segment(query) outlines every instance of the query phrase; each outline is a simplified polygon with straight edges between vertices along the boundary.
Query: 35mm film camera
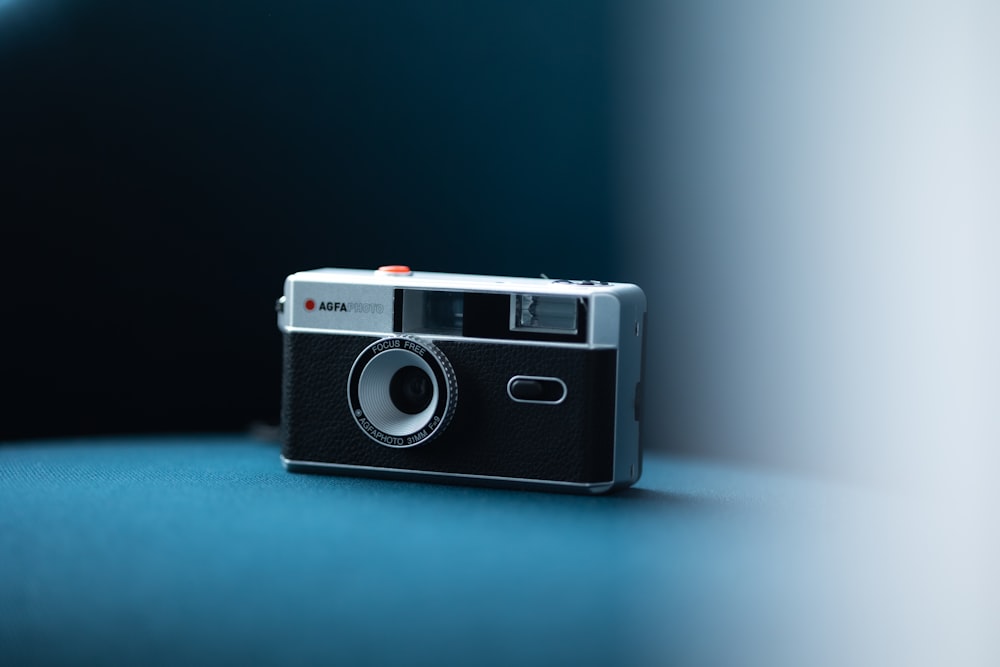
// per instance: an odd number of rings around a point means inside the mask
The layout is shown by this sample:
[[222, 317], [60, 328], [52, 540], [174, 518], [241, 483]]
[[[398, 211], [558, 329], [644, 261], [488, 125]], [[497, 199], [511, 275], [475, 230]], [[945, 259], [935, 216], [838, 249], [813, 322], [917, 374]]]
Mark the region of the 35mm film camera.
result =
[[376, 270], [320, 269], [288, 275], [277, 319], [285, 341], [282, 411], [283, 461], [289, 470], [430, 480], [590, 493], [601, 493], [633, 484], [641, 475], [641, 432], [646, 301], [643, 292], [632, 284], [415, 272], [404, 266], [387, 266]]

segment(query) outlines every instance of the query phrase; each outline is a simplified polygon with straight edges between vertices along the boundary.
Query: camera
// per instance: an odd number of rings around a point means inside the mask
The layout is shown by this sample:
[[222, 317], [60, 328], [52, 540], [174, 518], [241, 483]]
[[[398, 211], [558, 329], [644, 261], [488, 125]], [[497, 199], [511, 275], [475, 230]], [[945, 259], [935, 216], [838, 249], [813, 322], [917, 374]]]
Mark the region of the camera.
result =
[[641, 476], [643, 369], [647, 300], [636, 285], [592, 280], [562, 280], [422, 272], [395, 265], [372, 270], [326, 268], [295, 273], [286, 277], [283, 296], [277, 302], [278, 324], [283, 335], [282, 460], [288, 471], [383, 477], [597, 494], [631, 485]]

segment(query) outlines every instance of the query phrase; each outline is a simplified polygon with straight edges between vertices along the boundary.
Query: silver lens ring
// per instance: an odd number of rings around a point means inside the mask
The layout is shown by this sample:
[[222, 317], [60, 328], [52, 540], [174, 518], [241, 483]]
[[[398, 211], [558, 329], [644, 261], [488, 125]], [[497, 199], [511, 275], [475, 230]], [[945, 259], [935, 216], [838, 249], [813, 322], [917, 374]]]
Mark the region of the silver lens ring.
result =
[[[444, 431], [451, 419], [457, 402], [457, 384], [454, 371], [448, 359], [430, 342], [413, 336], [401, 335], [381, 339], [368, 346], [359, 354], [352, 367], [348, 382], [348, 397], [351, 413], [358, 426], [369, 438], [382, 445], [395, 448], [409, 448], [426, 443]], [[403, 395], [397, 391], [400, 379], [410, 382], [410, 395]]]

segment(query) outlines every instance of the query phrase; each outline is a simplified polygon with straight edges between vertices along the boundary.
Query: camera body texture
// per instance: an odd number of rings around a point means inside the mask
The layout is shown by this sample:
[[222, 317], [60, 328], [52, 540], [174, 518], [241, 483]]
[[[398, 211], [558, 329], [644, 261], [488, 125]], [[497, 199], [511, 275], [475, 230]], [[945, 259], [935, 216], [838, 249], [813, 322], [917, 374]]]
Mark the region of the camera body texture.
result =
[[646, 301], [641, 289], [631, 284], [414, 272], [401, 265], [373, 270], [321, 269], [290, 274], [278, 305], [278, 321], [284, 340], [282, 414], [283, 462], [290, 471], [360, 475], [599, 494], [633, 484], [641, 475], [641, 435]]

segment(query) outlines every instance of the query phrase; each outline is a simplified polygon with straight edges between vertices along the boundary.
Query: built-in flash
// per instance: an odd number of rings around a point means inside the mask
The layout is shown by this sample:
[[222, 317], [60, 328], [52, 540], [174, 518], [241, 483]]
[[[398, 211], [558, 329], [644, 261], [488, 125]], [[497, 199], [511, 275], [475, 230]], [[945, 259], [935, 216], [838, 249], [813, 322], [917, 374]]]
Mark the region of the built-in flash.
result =
[[526, 331], [576, 334], [578, 329], [577, 316], [577, 297], [520, 294], [512, 296], [510, 330], [515, 331]]

